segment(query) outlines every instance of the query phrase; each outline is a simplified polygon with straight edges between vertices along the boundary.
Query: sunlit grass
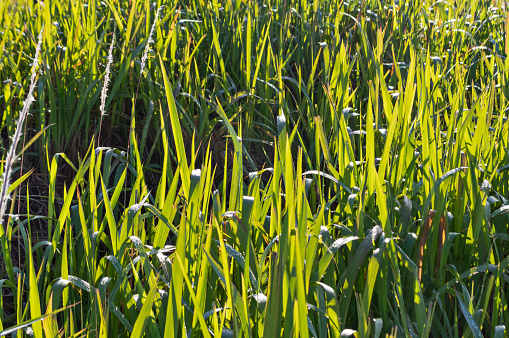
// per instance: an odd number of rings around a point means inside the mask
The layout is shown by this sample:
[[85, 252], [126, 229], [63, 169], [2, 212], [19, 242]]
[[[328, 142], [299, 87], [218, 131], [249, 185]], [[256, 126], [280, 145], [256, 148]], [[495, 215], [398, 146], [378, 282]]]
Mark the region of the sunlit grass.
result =
[[[413, 336], [474, 337], [507, 335], [508, 309], [509, 222], [508, 19], [505, 3], [488, 1], [390, 2], [366, 1], [168, 2], [80, 1], [0, 2], [1, 107], [2, 191], [2, 212], [0, 276], [0, 336], [12, 334], [42, 336], [232, 336], [267, 337]], [[41, 48], [33, 36], [44, 27]], [[31, 73], [40, 55], [40, 73]]]

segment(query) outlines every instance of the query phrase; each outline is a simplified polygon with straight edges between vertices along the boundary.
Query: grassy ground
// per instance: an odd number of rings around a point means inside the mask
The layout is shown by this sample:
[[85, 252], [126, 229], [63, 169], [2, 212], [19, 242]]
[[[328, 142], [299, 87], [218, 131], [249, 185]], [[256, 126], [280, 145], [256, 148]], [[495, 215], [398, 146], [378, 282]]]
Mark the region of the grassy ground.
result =
[[509, 86], [509, 18], [505, 1], [464, 0], [450, 1], [281, 1], [111, 1], [4, 1], [0, 1], [0, 80], [0, 147], [2, 151], [0, 205], [0, 335], [47, 336], [265, 336], [366, 337], [371, 336], [472, 337], [507, 336], [509, 291]]

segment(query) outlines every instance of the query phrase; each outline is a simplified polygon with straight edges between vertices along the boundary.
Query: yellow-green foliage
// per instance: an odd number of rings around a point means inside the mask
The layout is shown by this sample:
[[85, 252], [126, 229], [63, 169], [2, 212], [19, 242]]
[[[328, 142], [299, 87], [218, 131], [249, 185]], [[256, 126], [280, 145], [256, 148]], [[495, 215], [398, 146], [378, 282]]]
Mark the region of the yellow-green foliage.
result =
[[[12, 184], [4, 179], [2, 192], [17, 198], [0, 200], [5, 214], [0, 231], [0, 336], [15, 332], [23, 336], [179, 337], [184, 336], [321, 337], [398, 335], [428, 337], [507, 336], [509, 264], [509, 84], [509, 18], [505, 2], [480, 0], [432, 1], [325, 0], [215, 1], [108, 1], [0, 1], [0, 77], [3, 82], [0, 98], [2, 171], [13, 170]], [[33, 90], [35, 100], [25, 121], [23, 104]], [[40, 55], [40, 73], [30, 79], [31, 70]], [[40, 50], [33, 36], [44, 29]], [[18, 150], [24, 162], [14, 162]]]

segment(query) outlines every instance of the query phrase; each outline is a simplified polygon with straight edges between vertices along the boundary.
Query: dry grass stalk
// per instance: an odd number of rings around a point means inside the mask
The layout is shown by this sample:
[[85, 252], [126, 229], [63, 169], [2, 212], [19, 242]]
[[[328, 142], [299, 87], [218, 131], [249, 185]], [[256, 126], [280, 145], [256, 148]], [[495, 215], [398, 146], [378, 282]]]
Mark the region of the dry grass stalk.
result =
[[432, 224], [433, 218], [435, 216], [436, 212], [435, 210], [430, 210], [423, 224], [420, 237], [420, 242], [419, 242], [417, 263], [418, 277], [419, 282], [421, 282], [423, 262], [424, 250], [427, 238]]
[[30, 106], [35, 99], [33, 95], [36, 85], [37, 72], [39, 64], [39, 56], [43, 42], [42, 35], [44, 27], [43, 26], [38, 37], [38, 41], [35, 54], [32, 65], [31, 80], [28, 94], [23, 104], [23, 107], [18, 120], [15, 132], [12, 138], [12, 142], [5, 159], [4, 170], [2, 177], [2, 183], [0, 189], [0, 226], [3, 226], [3, 219], [10, 196], [8, 191], [9, 189], [11, 176], [14, 168], [14, 165], [17, 159], [16, 150], [21, 137], [24, 122], [28, 114]]

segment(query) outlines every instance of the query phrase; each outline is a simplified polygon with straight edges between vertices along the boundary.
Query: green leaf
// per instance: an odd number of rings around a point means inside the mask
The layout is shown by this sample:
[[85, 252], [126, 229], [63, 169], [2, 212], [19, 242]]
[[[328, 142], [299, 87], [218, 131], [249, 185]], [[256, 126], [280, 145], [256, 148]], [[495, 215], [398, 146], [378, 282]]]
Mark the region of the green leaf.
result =
[[149, 293], [144, 301], [142, 308], [134, 325], [132, 332], [131, 337], [137, 337], [141, 338], [145, 333], [145, 329], [147, 325], [149, 319], [152, 315], [152, 307], [155, 300], [155, 295], [158, 290], [157, 283], [157, 279], [156, 282], [152, 287]]
[[461, 311], [463, 314], [466, 320], [468, 325], [472, 331], [472, 334], [473, 332], [475, 338], [481, 338], [484, 336], [483, 335], [472, 315], [469, 311], [467, 307], [466, 307], [457, 291], [456, 292], [457, 300], [458, 300], [460, 307]]

